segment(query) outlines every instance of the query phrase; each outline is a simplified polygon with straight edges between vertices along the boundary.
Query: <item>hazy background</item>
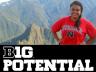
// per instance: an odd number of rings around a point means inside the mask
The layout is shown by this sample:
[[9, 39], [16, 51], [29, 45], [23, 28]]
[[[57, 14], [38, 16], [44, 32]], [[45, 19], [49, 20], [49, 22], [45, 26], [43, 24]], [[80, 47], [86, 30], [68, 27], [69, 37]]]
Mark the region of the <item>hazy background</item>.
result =
[[[64, 16], [70, 15], [69, 11], [70, 9], [70, 3], [75, 0], [11, 0], [7, 2], [0, 3], [0, 44], [11, 45], [17, 45], [21, 44], [26, 45], [50, 45], [57, 44], [52, 35], [50, 31], [50, 27], [55, 21]], [[83, 4], [84, 8], [83, 16], [92, 21], [96, 27], [96, 0], [78, 0]]]

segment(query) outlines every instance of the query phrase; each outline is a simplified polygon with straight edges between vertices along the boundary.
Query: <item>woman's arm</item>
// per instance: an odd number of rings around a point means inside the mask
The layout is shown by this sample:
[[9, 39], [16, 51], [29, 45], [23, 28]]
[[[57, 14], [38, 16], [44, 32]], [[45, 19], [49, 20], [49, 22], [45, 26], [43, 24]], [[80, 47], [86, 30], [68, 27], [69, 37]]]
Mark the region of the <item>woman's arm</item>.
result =
[[94, 26], [95, 25], [90, 22], [88, 22], [87, 25], [87, 33], [89, 37], [89, 41], [88, 39], [87, 44], [88, 45], [92, 44], [93, 41], [96, 40], [96, 27]]
[[52, 32], [53, 35], [57, 42], [60, 43], [60, 40], [56, 32]]
[[57, 41], [59, 43], [60, 43], [60, 39], [57, 33], [57, 32], [61, 31], [59, 30], [63, 28], [62, 27], [65, 22], [65, 19], [67, 18], [61, 18], [61, 19], [55, 22], [51, 27], [51, 31], [54, 37]]
[[88, 45], [92, 44], [93, 41], [96, 40], [96, 35], [94, 38], [90, 38], [87, 42], [86, 44]]

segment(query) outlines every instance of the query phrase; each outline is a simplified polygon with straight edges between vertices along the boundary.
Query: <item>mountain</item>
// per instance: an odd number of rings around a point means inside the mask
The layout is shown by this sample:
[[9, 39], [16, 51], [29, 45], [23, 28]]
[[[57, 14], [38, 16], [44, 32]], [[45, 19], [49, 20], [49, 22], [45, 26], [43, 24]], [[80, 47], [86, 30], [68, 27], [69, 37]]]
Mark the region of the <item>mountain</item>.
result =
[[[30, 45], [39, 45], [50, 44], [52, 43], [48, 42], [49, 41], [45, 38], [44, 33], [44, 28], [41, 27], [35, 24], [32, 24], [30, 33], [28, 39], [29, 40], [25, 40], [19, 41], [19, 44], [23, 45], [27, 45], [25, 44]], [[47, 42], [47, 43], [46, 44], [46, 42]]]
[[15, 14], [17, 14], [16, 10], [13, 11], [12, 9], [3, 9], [1, 10], [0, 11], [0, 43], [5, 42], [3, 41], [9, 40], [18, 36], [22, 34], [25, 30], [25, 26], [20, 22], [19, 17]]
[[[70, 14], [69, 12], [70, 8], [70, 3], [75, 0], [9, 0], [11, 1], [0, 4], [0, 44], [14, 44], [12, 45], [17, 44], [34, 44], [32, 45], [41, 44], [56, 44], [56, 43], [50, 31], [50, 27], [55, 21], [64, 16], [66, 16]], [[96, 20], [95, 22], [96, 14], [95, 16], [96, 9], [96, 5], [95, 0], [78, 0], [83, 3], [84, 9], [83, 16], [89, 19], [90, 20], [96, 25]], [[35, 36], [37, 37], [34, 37]]]

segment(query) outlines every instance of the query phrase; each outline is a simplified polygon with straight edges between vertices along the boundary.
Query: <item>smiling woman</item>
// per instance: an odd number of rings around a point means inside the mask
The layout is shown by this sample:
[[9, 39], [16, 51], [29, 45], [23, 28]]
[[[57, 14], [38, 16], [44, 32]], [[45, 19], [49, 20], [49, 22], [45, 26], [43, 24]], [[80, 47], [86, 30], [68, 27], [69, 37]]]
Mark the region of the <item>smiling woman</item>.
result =
[[11, 0], [0, 0], [0, 3], [6, 2]]
[[[67, 16], [60, 19], [53, 24], [51, 28], [52, 33], [54, 37], [60, 45], [90, 45], [93, 41], [94, 43], [94, 41], [96, 37], [96, 30], [95, 26], [93, 26], [92, 22], [91, 22], [84, 18], [82, 18], [83, 7], [82, 3], [78, 1], [75, 1], [71, 3], [70, 6], [70, 16]], [[58, 32], [60, 31], [61, 32], [61, 36], [62, 36], [60, 39], [57, 33]], [[87, 42], [85, 41], [86, 37], [86, 33], [89, 37], [89, 38]]]

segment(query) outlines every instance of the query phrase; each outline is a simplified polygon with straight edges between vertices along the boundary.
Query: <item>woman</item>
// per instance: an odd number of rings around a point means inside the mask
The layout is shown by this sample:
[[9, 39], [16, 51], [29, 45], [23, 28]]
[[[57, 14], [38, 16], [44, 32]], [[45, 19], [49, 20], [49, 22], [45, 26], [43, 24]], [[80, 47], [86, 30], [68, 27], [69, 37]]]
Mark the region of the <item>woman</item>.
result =
[[[89, 44], [87, 45], [91, 44], [96, 37], [96, 30], [92, 23], [89, 21], [83, 18], [82, 17], [83, 8], [82, 4], [78, 1], [74, 1], [70, 6], [70, 10], [71, 16], [68, 16], [63, 18], [59, 20], [54, 24], [52, 25], [51, 30], [54, 36], [54, 37], [60, 45], [78, 45]], [[57, 34], [58, 31], [61, 31], [62, 37], [60, 40]], [[88, 34], [89, 38], [89, 40], [85, 43], [84, 41], [87, 34]]]

